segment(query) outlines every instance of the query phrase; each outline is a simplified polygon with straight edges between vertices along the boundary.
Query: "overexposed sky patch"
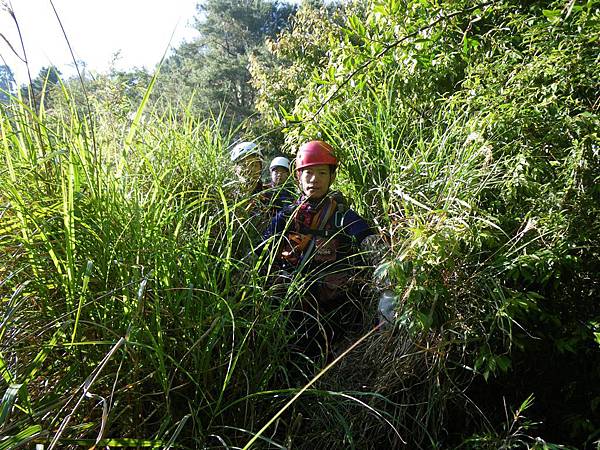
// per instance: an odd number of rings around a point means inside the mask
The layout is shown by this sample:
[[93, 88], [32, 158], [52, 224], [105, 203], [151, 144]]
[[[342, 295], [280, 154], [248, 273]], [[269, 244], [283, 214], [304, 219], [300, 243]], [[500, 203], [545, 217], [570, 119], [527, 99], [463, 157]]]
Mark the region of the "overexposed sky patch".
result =
[[[52, 0], [77, 59], [84, 61], [89, 71], [100, 72], [108, 70], [118, 51], [119, 56], [114, 65], [118, 69], [137, 67], [153, 68], [168, 48], [198, 35], [192, 27], [193, 19], [196, 13], [196, 0]], [[55, 65], [67, 76], [74, 74], [72, 61], [69, 50], [50, 0], [0, 0], [0, 32], [23, 58], [23, 53], [15, 24], [6, 10], [6, 6], [12, 7], [20, 27], [32, 77], [44, 66]], [[27, 81], [26, 65], [16, 56], [5, 41], [0, 36], [0, 64], [9, 64], [19, 85]]]
[[[97, 73], [106, 72], [112, 66], [117, 69], [126, 69], [137, 67], [154, 68], [168, 48], [176, 47], [183, 41], [192, 39], [199, 35], [192, 26], [198, 0], [0, 0], [0, 64], [9, 64], [19, 85], [27, 82], [27, 65], [16, 56], [2, 37], [6, 38], [23, 59], [23, 52], [16, 27], [6, 8], [12, 8], [19, 24], [32, 77], [36, 76], [42, 67], [56, 65], [65, 77], [73, 76], [75, 72], [71, 55], [52, 5], [53, 4], [59, 16], [76, 58], [84, 62], [88, 71]], [[301, 0], [287, 0], [287, 2], [299, 4]]]

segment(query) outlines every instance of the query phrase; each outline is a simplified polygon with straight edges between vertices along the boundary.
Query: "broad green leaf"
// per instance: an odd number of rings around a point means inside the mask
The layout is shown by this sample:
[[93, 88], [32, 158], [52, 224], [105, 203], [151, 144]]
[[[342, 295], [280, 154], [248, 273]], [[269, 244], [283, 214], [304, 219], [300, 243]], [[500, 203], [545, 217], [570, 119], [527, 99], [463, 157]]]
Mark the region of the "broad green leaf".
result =
[[4, 440], [0, 441], [0, 450], [11, 450], [24, 445], [29, 442], [33, 439], [42, 431], [42, 427], [39, 425], [32, 425], [21, 431], [17, 434], [13, 436], [7, 436]]
[[0, 427], [4, 424], [6, 420], [9, 416], [13, 406], [18, 396], [19, 390], [22, 388], [23, 384], [11, 384], [5, 392], [1, 402], [0, 411]]
[[559, 10], [543, 10], [543, 15], [547, 18], [549, 22], [553, 24], [557, 24], [561, 19], [561, 11]]

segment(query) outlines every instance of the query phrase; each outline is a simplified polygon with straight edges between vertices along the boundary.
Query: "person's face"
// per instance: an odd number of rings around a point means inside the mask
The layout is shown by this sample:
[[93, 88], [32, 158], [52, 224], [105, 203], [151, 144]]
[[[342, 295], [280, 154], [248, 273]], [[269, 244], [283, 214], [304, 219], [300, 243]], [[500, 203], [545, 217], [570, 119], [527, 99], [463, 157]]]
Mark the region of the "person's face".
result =
[[236, 163], [235, 168], [236, 173], [241, 180], [249, 184], [254, 184], [258, 182], [260, 178], [262, 168], [262, 164], [260, 158], [256, 155], [251, 155], [244, 158]]
[[278, 186], [282, 184], [286, 181], [289, 176], [289, 172], [286, 168], [279, 166], [275, 166], [271, 171], [271, 179], [274, 186]]
[[300, 171], [299, 180], [301, 190], [309, 199], [322, 199], [327, 193], [331, 184], [335, 178], [335, 174], [332, 174], [329, 165], [317, 165], [305, 168]]

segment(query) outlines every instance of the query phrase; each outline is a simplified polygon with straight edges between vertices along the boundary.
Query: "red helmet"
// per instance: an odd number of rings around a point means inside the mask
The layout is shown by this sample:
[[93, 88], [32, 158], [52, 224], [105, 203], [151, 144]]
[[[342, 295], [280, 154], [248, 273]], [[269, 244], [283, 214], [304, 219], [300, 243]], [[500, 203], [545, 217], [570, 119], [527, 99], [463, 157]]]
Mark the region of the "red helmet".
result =
[[338, 163], [337, 159], [333, 154], [333, 149], [330, 145], [322, 141], [316, 140], [305, 143], [301, 146], [297, 154], [296, 161], [296, 165], [295, 169], [298, 171], [307, 167], [318, 165], [332, 165], [337, 167]]

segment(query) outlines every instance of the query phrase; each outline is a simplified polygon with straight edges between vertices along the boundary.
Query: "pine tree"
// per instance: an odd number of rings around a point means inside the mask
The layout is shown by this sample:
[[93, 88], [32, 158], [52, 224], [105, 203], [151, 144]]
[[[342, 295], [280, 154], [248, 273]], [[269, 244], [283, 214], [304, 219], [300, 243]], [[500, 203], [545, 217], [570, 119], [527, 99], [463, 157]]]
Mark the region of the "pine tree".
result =
[[8, 103], [10, 99], [10, 95], [14, 94], [14, 89], [15, 83], [14, 76], [12, 71], [8, 65], [0, 65], [0, 103], [4, 104]]
[[32, 102], [32, 106], [37, 108], [40, 104], [43, 95], [51, 90], [53, 86], [57, 86], [59, 83], [61, 73], [59, 69], [54, 66], [47, 67], [43, 67], [32, 81], [31, 85], [26, 85], [21, 87], [21, 96], [27, 101]]
[[201, 110], [217, 112], [224, 107], [229, 122], [237, 123], [253, 113], [255, 90], [250, 83], [249, 57], [264, 47], [266, 38], [277, 36], [287, 25], [295, 7], [287, 4], [265, 0], [207, 0], [197, 7], [198, 14], [194, 25], [201, 34], [197, 40], [182, 44], [166, 62], [163, 71], [177, 86], [163, 85], [163, 89], [169, 91], [176, 90], [187, 94], [194, 91]]

